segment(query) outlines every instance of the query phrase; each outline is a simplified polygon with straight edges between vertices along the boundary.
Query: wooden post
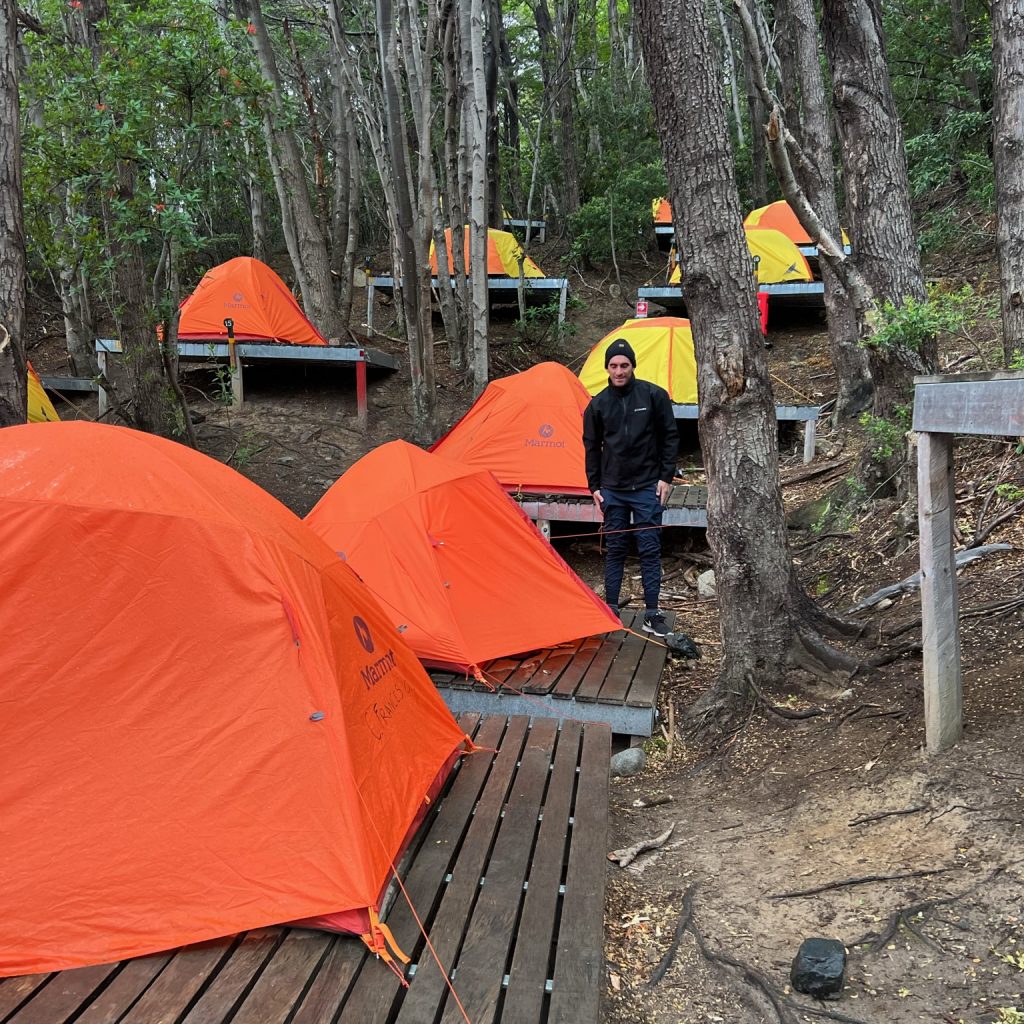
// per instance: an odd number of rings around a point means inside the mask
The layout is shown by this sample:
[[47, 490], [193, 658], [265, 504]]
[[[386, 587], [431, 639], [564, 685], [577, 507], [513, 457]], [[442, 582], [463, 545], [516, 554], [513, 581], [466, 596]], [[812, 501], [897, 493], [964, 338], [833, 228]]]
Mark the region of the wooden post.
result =
[[[106, 391], [101, 382], [98, 387], [98, 418], [102, 418], [108, 410], [108, 397]], [[97, 365], [101, 375], [101, 379], [106, 379], [107, 373], [107, 353], [105, 348], [99, 348], [96, 353], [97, 361]]]
[[536, 522], [536, 526], [545, 540], [550, 543], [551, 541], [551, 533], [552, 529], [551, 524], [551, 520], [548, 519], [538, 518]]
[[243, 384], [241, 362], [237, 355], [235, 346], [234, 323], [232, 318], [226, 318], [222, 321], [227, 333], [228, 359], [232, 390], [232, 402], [235, 407], [241, 406], [244, 400], [244, 388]]
[[563, 282], [560, 293], [558, 319], [558, 323], [562, 324], [565, 320], [567, 301], [567, 279]]
[[953, 483], [953, 434], [924, 432], [918, 434], [918, 468], [924, 699], [927, 750], [935, 754], [955, 744], [962, 736], [962, 690], [958, 612], [958, 591], [953, 550], [953, 530], [955, 510], [955, 495]]
[[374, 278], [370, 275], [367, 279], [367, 310], [366, 319], [367, 337], [374, 337], [374, 329], [373, 324], [374, 316], [375, 294]]
[[811, 462], [814, 458], [816, 447], [816, 426], [817, 420], [812, 418], [805, 421], [804, 434], [804, 443], [803, 462], [806, 464]]
[[366, 429], [368, 422], [367, 395], [367, 364], [365, 351], [360, 351], [356, 367], [357, 422], [360, 429]]

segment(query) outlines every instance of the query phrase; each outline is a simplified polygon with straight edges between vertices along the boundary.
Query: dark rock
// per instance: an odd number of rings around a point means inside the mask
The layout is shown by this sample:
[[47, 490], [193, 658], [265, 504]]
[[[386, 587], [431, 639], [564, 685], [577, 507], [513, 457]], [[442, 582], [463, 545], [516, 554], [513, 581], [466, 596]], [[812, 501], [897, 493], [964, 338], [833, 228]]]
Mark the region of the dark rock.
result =
[[796, 991], [821, 999], [838, 999], [842, 991], [846, 961], [846, 950], [839, 940], [820, 938], [808, 938], [803, 941], [791, 967], [791, 984]]
[[646, 754], [641, 746], [627, 748], [612, 756], [610, 764], [610, 773], [612, 777], [629, 777], [637, 774], [642, 771], [646, 763]]

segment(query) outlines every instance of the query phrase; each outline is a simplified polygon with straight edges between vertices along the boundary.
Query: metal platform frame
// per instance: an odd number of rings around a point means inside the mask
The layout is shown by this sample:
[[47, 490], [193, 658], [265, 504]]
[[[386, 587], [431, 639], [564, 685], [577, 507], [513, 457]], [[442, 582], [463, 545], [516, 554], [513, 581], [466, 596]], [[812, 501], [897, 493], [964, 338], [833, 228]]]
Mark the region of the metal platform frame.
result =
[[[816, 449], [816, 434], [817, 422], [820, 417], [820, 406], [797, 406], [777, 404], [775, 407], [777, 420], [781, 422], [804, 422], [804, 436], [803, 463], [808, 463], [813, 460]], [[676, 419], [698, 420], [699, 407], [695, 404], [673, 404], [673, 410]]]
[[[811, 309], [824, 309], [824, 285], [820, 280], [808, 282], [798, 282], [767, 284], [761, 284], [757, 290], [768, 295], [771, 301], [789, 306], [805, 307]], [[686, 305], [682, 286], [641, 286], [637, 291], [638, 298], [654, 302], [667, 309], [684, 309]]]
[[543, 244], [546, 238], [546, 221], [543, 219], [533, 219], [529, 220], [516, 218], [507, 217], [503, 219], [503, 228], [506, 230], [519, 229], [525, 233], [526, 229], [530, 228], [531, 239]]
[[[244, 402], [243, 366], [245, 362], [270, 361], [305, 363], [353, 364], [356, 371], [357, 413], [359, 425], [365, 426], [368, 418], [367, 401], [367, 367], [371, 366], [393, 370], [398, 368], [397, 360], [389, 354], [372, 348], [357, 346], [322, 346], [241, 341], [230, 344], [225, 341], [182, 341], [178, 343], [179, 359], [184, 360], [227, 363], [231, 369], [232, 397], [236, 407]], [[96, 339], [95, 346], [101, 373], [106, 374], [108, 356], [123, 352], [120, 339]], [[107, 410], [108, 402], [106, 391], [99, 386], [99, 415], [103, 415]]]
[[[523, 278], [524, 291], [530, 296], [544, 295], [543, 293], [559, 293], [558, 324], [563, 323], [565, 319], [568, 293], [568, 278], [558, 278]], [[393, 277], [378, 276], [367, 278], [367, 315], [366, 326], [368, 336], [372, 337], [374, 333], [375, 298], [378, 291], [385, 293], [394, 293], [395, 281]], [[520, 284], [519, 277], [488, 277], [488, 288], [489, 300], [494, 300], [496, 294], [513, 292], [507, 301], [514, 301]], [[431, 286], [434, 291], [439, 287], [439, 279], [433, 276]], [[449, 277], [450, 286], [455, 289], [456, 279]]]

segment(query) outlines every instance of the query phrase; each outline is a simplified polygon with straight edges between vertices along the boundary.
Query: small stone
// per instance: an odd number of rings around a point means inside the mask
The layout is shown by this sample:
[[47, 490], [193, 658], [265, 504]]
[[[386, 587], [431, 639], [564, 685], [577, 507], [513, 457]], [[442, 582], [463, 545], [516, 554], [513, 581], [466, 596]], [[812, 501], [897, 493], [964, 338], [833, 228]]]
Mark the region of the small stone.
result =
[[808, 938], [803, 941], [791, 967], [791, 983], [796, 991], [821, 999], [838, 999], [843, 987], [846, 958], [846, 949], [839, 940], [820, 938]]
[[696, 581], [697, 585], [698, 595], [703, 598], [710, 598], [716, 596], [716, 583], [714, 570], [709, 569], [699, 575]]
[[894, 602], [891, 598], [885, 598], [877, 602], [876, 609], [883, 610], [893, 606]]
[[642, 747], [637, 746], [624, 749], [612, 757], [610, 763], [610, 771], [611, 777], [629, 777], [637, 774], [644, 769], [646, 761], [646, 753]]

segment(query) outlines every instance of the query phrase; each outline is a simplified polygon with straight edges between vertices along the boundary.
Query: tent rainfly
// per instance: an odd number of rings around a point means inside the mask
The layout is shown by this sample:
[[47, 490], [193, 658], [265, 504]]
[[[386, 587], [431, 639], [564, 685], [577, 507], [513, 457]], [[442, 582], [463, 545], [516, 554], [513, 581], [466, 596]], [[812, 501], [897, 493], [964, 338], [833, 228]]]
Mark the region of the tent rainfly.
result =
[[382, 445], [358, 461], [330, 488], [307, 517], [306, 523], [346, 560], [373, 593], [413, 651], [428, 665], [476, 673], [488, 660], [555, 645], [620, 628], [620, 622], [550, 546], [488, 471], [466, 467], [399, 440]]
[[[813, 276], [807, 260], [794, 243], [778, 230], [747, 227], [745, 231], [748, 247], [755, 262], [757, 284], [810, 282]], [[680, 284], [682, 276], [680, 264], [676, 263], [669, 280], [669, 284]]]
[[228, 336], [224, 319], [234, 320], [234, 338], [239, 341], [326, 346], [328, 341], [304, 314], [296, 300], [281, 278], [266, 264], [250, 257], [237, 257], [209, 270], [194, 291], [181, 305], [178, 332], [179, 341], [225, 341]]
[[313, 923], [362, 935], [375, 951], [388, 953], [375, 915], [400, 853], [467, 741], [418, 662], [367, 589], [327, 545], [273, 497], [233, 470], [180, 444], [125, 428], [82, 422], [24, 425], [0, 431], [0, 636], [0, 794], [5, 839], [0, 872], [0, 976], [45, 972], [127, 958], [283, 922]]
[[582, 416], [591, 397], [574, 374], [564, 365], [546, 361], [519, 373], [490, 382], [470, 409], [430, 450], [472, 468], [490, 470], [505, 489], [535, 493], [588, 494], [582, 438]]
[[28, 403], [27, 410], [29, 423], [52, 422], [59, 421], [60, 417], [47, 394], [39, 377], [29, 362], [27, 369], [28, 389]]
[[[743, 223], [749, 228], [775, 229], [781, 232], [795, 244], [802, 247], [813, 244], [811, 239], [801, 224], [789, 204], [784, 200], [780, 200], [756, 209], [748, 214]], [[844, 230], [842, 236], [843, 245], [849, 245], [849, 240]]]
[[[487, 271], [489, 276], [519, 278], [519, 259], [523, 254], [522, 248], [515, 236], [509, 232], [493, 229], [487, 229]], [[523, 276], [527, 278], [543, 278], [544, 274], [538, 266], [528, 255], [523, 260]], [[454, 260], [452, 250], [452, 233], [450, 228], [445, 231], [449, 273], [454, 274]], [[465, 274], [470, 274], [469, 258], [469, 226], [464, 229]], [[429, 253], [431, 270], [435, 277], [438, 273], [437, 257], [434, 244], [431, 241]]]

